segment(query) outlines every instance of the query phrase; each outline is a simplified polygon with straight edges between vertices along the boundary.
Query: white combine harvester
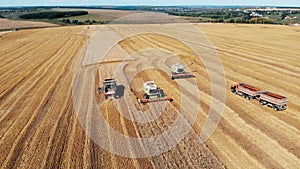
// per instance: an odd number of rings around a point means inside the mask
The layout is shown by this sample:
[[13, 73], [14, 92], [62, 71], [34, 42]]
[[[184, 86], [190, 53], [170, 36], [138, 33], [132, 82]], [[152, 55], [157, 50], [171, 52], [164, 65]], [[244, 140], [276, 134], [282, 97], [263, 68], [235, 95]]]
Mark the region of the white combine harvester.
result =
[[[185, 67], [178, 63], [174, 64], [171, 67], [171, 78], [172, 80], [176, 79], [185, 78], [190, 78], [195, 77], [191, 72], [187, 72], [185, 71]], [[187, 66], [194, 64], [192, 63], [188, 65]]]
[[103, 91], [105, 98], [105, 99], [110, 98], [118, 98], [118, 95], [116, 93], [117, 88], [116, 81], [113, 79], [105, 79], [103, 83], [103, 87], [99, 87], [98, 90], [98, 94], [102, 93]]
[[168, 97], [166, 97], [164, 91], [158, 87], [157, 86], [154, 82], [155, 81], [146, 81], [143, 85], [143, 90], [144, 98], [138, 99], [138, 102], [141, 103], [155, 102], [160, 101], [168, 101], [172, 102], [173, 100], [172, 98]]

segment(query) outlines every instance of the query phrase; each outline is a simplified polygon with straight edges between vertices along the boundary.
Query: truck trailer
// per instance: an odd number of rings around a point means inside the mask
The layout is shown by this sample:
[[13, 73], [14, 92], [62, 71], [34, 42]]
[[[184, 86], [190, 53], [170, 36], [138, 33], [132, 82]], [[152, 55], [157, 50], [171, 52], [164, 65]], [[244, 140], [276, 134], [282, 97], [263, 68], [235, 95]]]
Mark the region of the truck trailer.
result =
[[259, 101], [261, 105], [267, 105], [277, 111], [285, 110], [287, 107], [287, 97], [286, 97], [276, 94], [267, 91], [265, 92], [261, 92], [260, 95]]
[[245, 98], [252, 99], [260, 100], [259, 101], [261, 105], [266, 105], [272, 108], [277, 111], [279, 111], [287, 109], [287, 97], [272, 93], [268, 91], [262, 91], [258, 88], [247, 84], [241, 83], [237, 83], [239, 84], [233, 85], [231, 87], [231, 92], [242, 96]]
[[232, 85], [231, 87], [231, 91], [236, 94], [243, 96], [244, 98], [248, 98], [249, 100], [254, 99], [255, 99], [260, 96], [260, 89], [243, 83], [239, 83], [235, 85]]

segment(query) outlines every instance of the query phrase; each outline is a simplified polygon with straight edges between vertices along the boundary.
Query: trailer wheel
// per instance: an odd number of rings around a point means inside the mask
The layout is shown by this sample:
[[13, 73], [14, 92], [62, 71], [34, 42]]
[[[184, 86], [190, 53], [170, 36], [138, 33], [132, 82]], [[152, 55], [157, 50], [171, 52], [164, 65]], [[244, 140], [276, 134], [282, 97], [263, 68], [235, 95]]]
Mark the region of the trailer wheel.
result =
[[274, 106], [274, 110], [277, 111], [279, 111], [279, 108], [276, 106]]
[[266, 102], [261, 100], [260, 101], [261, 106], [262, 105], [266, 105]]

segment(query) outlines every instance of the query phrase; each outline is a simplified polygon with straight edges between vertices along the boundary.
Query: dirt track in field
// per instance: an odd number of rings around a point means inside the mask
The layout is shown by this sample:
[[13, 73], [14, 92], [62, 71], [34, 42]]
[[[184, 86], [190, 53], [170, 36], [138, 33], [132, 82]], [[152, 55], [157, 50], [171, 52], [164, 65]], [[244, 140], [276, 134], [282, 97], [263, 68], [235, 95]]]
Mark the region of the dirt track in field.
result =
[[[287, 96], [289, 100], [287, 111], [277, 112], [267, 107], [262, 107], [257, 101], [244, 99], [227, 91], [225, 112], [217, 129], [205, 144], [201, 143], [199, 136], [204, 125], [211, 102], [210, 80], [201, 60], [196, 60], [192, 51], [176, 40], [153, 32], [134, 36], [121, 41], [108, 51], [103, 63], [97, 64], [98, 59], [97, 53], [87, 53], [92, 58], [85, 58], [85, 47], [90, 37], [97, 36], [96, 31], [104, 29], [100, 26], [56, 28], [19, 31], [1, 35], [0, 40], [6, 44], [0, 46], [0, 150], [0, 168], [91, 168], [197, 168], [201, 167], [212, 168], [250, 168], [297, 168], [300, 164], [300, 128], [299, 79], [300, 69], [298, 44], [300, 40], [298, 27], [249, 25], [201, 24], [197, 28], [203, 31], [214, 46], [224, 66], [227, 89], [232, 83], [243, 82]], [[193, 129], [174, 147], [158, 156], [143, 158], [130, 158], [116, 155], [96, 144], [87, 133], [94, 130], [99, 133], [111, 133], [113, 129], [126, 136], [137, 138], [146, 138], [158, 136], [175, 124], [176, 118], [180, 116], [187, 120], [180, 123], [183, 128], [188, 128], [192, 120], [193, 106], [181, 112], [182, 99], [192, 104], [197, 96], [201, 99]], [[154, 80], [167, 94], [175, 100], [171, 103], [152, 103], [148, 105], [137, 105], [135, 94], [141, 90], [141, 83], [146, 80]], [[85, 123], [83, 127], [79, 119], [73, 96], [80, 96], [90, 92], [87, 98], [83, 97], [82, 109], [94, 96], [102, 115], [111, 128], [94, 128], [87, 125], [99, 116], [87, 109], [83, 117]], [[95, 92], [104, 78], [114, 77], [125, 87], [124, 96], [116, 100], [106, 100]], [[187, 63], [196, 62], [188, 68], [196, 75], [196, 79], [182, 79], [175, 82], [170, 80], [167, 68], [175, 61]], [[128, 141], [123, 145], [115, 145], [113, 138], [108, 137], [110, 148], [116, 147], [131, 152], [133, 156], [138, 153], [134, 144]], [[132, 101], [132, 111], [125, 111], [120, 114], [119, 109], [125, 99]], [[115, 31], [118, 36], [126, 37], [127, 31], [121, 31], [123, 26], [113, 25], [107, 29]], [[89, 67], [79, 78], [83, 80], [82, 86], [74, 83], [73, 74]], [[199, 89], [199, 95], [190, 93], [195, 87]], [[120, 70], [123, 76], [116, 76], [114, 70]], [[135, 74], [142, 67], [152, 68]], [[180, 93], [180, 85], [184, 86], [184, 94]], [[172, 140], [166, 140], [160, 144], [172, 143]], [[141, 110], [149, 112], [143, 115], [139, 114]], [[99, 36], [99, 41], [109, 37]], [[150, 119], [155, 119], [149, 122], [142, 122]], [[162, 70], [155, 70], [158, 65]], [[93, 80], [90, 75], [95, 72]], [[132, 27], [132, 30], [143, 27]], [[74, 84], [77, 89], [74, 95]], [[170, 136], [176, 138], [176, 133]], [[156, 29], [163, 29], [157, 25]]]

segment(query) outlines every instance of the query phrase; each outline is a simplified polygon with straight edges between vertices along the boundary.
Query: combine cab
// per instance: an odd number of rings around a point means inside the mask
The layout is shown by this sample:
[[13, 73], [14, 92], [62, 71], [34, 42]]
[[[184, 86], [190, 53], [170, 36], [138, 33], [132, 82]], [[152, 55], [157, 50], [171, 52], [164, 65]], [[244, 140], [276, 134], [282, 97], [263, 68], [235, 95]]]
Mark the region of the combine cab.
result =
[[[195, 77], [191, 72], [187, 72], [185, 71], [185, 67], [180, 64], [177, 63], [177, 64], [172, 65], [171, 68], [171, 78], [172, 80], [176, 79], [185, 78], [190, 78]], [[189, 64], [191, 65], [194, 63]]]
[[116, 94], [117, 87], [116, 82], [114, 79], [105, 79], [103, 83], [103, 87], [98, 88], [98, 94], [102, 93], [103, 91], [105, 98], [105, 99], [110, 98], [118, 98], [118, 96]]
[[138, 102], [141, 103], [155, 102], [160, 101], [173, 101], [173, 99], [169, 97], [166, 97], [164, 91], [162, 89], [158, 88], [154, 81], [148, 81], [143, 84], [144, 89], [143, 90], [144, 98], [142, 99], [138, 99]]

